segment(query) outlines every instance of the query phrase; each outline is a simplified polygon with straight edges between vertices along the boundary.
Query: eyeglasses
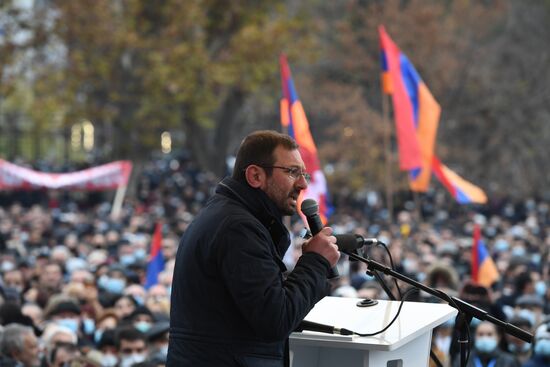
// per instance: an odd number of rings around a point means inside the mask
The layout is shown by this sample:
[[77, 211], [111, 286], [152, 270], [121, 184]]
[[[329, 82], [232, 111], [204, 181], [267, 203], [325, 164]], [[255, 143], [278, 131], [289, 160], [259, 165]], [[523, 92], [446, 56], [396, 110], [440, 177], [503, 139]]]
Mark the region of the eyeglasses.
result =
[[296, 167], [290, 167], [278, 166], [272, 165], [274, 166], [262, 166], [260, 167], [267, 168], [276, 168], [284, 170], [289, 176], [295, 180], [298, 180], [302, 175], [308, 184], [309, 183], [311, 179], [311, 175], [308, 173], [301, 170], [303, 169]]

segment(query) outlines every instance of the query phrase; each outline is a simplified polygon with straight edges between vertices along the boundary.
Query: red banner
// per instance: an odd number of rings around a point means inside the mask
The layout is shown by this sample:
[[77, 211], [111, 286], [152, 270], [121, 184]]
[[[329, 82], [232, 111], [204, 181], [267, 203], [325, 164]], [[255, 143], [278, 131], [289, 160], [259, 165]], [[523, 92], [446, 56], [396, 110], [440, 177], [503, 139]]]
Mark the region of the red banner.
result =
[[129, 161], [117, 161], [83, 170], [69, 173], [46, 173], [19, 166], [0, 159], [0, 190], [36, 190], [45, 188], [50, 189], [62, 189], [92, 191], [111, 190], [127, 184], [132, 170], [132, 163]]

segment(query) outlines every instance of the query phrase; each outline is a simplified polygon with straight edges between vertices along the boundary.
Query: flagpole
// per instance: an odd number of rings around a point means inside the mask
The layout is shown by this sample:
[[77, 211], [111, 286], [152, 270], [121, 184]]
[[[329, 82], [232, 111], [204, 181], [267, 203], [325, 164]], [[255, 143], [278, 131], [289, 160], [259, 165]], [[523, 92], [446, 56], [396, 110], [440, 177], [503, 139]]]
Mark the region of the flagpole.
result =
[[413, 200], [415, 204], [414, 216], [418, 224], [421, 220], [421, 202], [420, 197], [417, 191], [411, 190], [413, 195]]
[[113, 201], [111, 213], [111, 218], [114, 220], [118, 220], [119, 218], [123, 202], [127, 188], [126, 184], [122, 185], [121, 185], [117, 188], [115, 196]]
[[391, 169], [392, 167], [392, 158], [390, 142], [391, 132], [391, 128], [389, 120], [389, 101], [390, 95], [382, 92], [382, 118], [384, 126], [384, 139], [385, 173], [385, 188], [386, 200], [388, 211], [388, 222], [389, 224], [393, 223], [393, 186]]
[[[283, 222], [290, 231], [291, 228], [291, 218], [290, 216], [286, 216], [285, 218], [284, 216]], [[283, 104], [282, 100], [281, 100], [279, 105], [280, 115], [281, 119], [284, 112]], [[288, 127], [281, 124], [281, 132], [284, 134], [288, 135]]]

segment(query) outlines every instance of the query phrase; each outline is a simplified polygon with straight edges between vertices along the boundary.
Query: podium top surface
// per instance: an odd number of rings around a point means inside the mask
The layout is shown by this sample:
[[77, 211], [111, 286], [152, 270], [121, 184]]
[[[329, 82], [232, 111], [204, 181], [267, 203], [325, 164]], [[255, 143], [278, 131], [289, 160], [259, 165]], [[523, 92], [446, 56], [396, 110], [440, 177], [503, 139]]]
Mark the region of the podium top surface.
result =
[[[375, 336], [367, 337], [334, 335], [309, 331], [291, 333], [291, 343], [302, 344], [334, 345], [336, 343], [341, 347], [359, 349], [393, 350], [430, 331], [437, 326], [456, 316], [457, 310], [446, 304], [411, 302], [404, 301], [401, 313], [392, 326], [385, 331]], [[358, 307], [357, 303], [363, 299], [332, 297], [326, 297], [319, 301], [305, 318], [306, 320], [340, 328], [345, 328], [363, 334], [368, 334], [376, 332], [386, 327], [397, 313], [401, 301], [392, 301], [378, 300], [378, 304], [370, 307]]]

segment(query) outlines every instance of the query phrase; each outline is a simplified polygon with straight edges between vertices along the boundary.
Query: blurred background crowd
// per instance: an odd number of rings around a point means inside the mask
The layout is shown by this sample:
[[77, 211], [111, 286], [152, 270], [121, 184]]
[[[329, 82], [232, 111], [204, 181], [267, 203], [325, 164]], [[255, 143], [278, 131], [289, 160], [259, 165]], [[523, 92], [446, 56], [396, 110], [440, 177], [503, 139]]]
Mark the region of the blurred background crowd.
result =
[[[99, 366], [164, 365], [168, 343], [170, 296], [174, 259], [180, 237], [212, 193], [218, 179], [214, 175], [196, 170], [193, 162], [183, 159], [160, 159], [148, 162], [139, 177], [135, 195], [127, 196], [119, 218], [111, 217], [111, 201], [108, 195], [53, 191], [25, 192], [5, 192], [0, 195], [0, 283], [1, 365], [50, 366], [82, 365]], [[481, 207], [450, 206], [443, 193], [433, 191], [423, 198], [419, 207], [411, 200], [404, 199], [392, 223], [388, 223], [388, 214], [377, 192], [334, 198], [334, 209], [328, 223], [336, 233], [356, 233], [366, 237], [375, 237], [386, 244], [398, 272], [471, 303], [506, 321], [534, 333], [542, 322], [541, 341], [550, 340], [545, 321], [550, 309], [548, 283], [549, 277], [548, 246], [550, 242], [550, 205], [546, 201], [533, 199], [517, 202], [503, 200]], [[333, 296], [385, 299], [391, 298], [363, 264], [343, 256], [339, 262], [340, 276], [333, 284]], [[539, 355], [546, 358], [550, 352], [494, 330], [494, 343], [478, 343], [490, 337], [475, 338], [477, 328], [493, 329], [492, 325], [472, 319], [473, 356], [487, 347], [491, 355], [506, 350], [516, 357], [518, 366]], [[479, 224], [487, 247], [499, 270], [500, 278], [489, 288], [471, 282], [470, 264], [473, 226]], [[157, 222], [162, 224], [162, 255], [166, 264], [155, 285], [145, 288], [145, 277], [154, 229]], [[447, 322], [433, 333], [433, 348], [447, 366], [456, 361], [458, 350], [452, 322]], [[289, 222], [294, 242], [283, 260], [291, 270], [300, 254], [304, 225], [298, 215]], [[389, 266], [389, 259], [382, 247], [368, 247], [364, 254]], [[417, 293], [410, 301], [439, 302], [427, 293]], [[396, 284], [386, 278], [386, 286], [397, 296]], [[409, 285], [399, 282], [401, 292]]]

